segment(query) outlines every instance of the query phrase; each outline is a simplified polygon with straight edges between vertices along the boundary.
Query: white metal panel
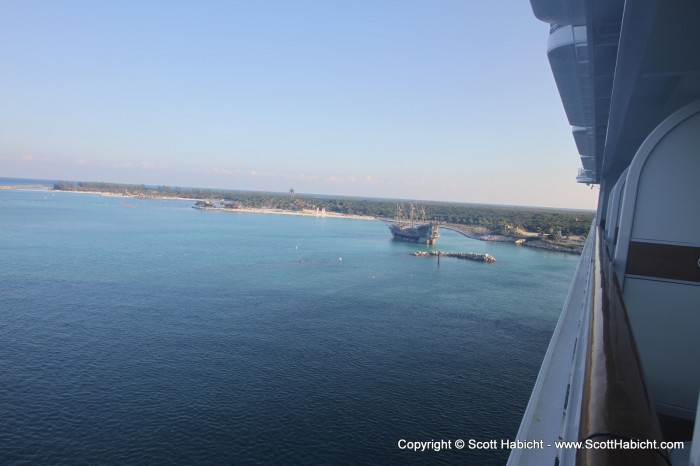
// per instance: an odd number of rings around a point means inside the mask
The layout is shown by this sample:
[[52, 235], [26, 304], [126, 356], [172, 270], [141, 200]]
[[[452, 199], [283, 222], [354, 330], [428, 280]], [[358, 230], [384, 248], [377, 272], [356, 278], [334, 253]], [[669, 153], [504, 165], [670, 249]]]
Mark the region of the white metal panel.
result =
[[[700, 170], [694, 172], [700, 165], [700, 101], [696, 101], [676, 112], [659, 125], [647, 138], [641, 146], [630, 165], [624, 191], [620, 217], [620, 225], [614, 259], [616, 270], [625, 272], [629, 245], [631, 239], [688, 245], [700, 243], [700, 210], [697, 205], [700, 198]], [[660, 168], [659, 182], [654, 181], [651, 172], [642, 179], [642, 173], [653, 152], [658, 159], [653, 164], [654, 168]], [[642, 189], [641, 200], [650, 204], [640, 208], [637, 213], [637, 204], [642, 205], [640, 201], [640, 183], [651, 183], [650, 189]], [[654, 196], [664, 199], [664, 203], [659, 202]], [[622, 280], [620, 285], [624, 288], [625, 284]], [[688, 163], [687, 168], [681, 164]]]
[[700, 202], [700, 112], [690, 117], [677, 126], [659, 142], [654, 150], [655, 154], [648, 159], [639, 181], [634, 222], [631, 239], [656, 241], [661, 240], [665, 242], [692, 245], [700, 244], [700, 210], [697, 206]]
[[700, 338], [697, 334], [700, 330], [700, 286], [682, 284], [665, 281], [628, 277], [624, 295], [634, 335], [651, 394], [659, 412], [674, 416], [693, 419], [700, 385]]
[[620, 282], [630, 321], [653, 399], [661, 413], [693, 419], [700, 382], [700, 285], [696, 283], [625, 275], [630, 241], [688, 246], [700, 245], [700, 135], [700, 101], [688, 105], [669, 117], [652, 132], [641, 146], [629, 167], [623, 195], [618, 240], [614, 257], [616, 272], [624, 278]]

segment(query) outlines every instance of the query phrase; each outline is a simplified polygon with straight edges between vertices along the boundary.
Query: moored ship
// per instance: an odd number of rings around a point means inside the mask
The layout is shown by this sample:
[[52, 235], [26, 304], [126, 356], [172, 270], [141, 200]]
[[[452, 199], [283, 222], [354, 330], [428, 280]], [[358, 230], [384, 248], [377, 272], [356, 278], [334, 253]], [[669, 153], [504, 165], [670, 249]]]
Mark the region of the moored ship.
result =
[[417, 223], [414, 219], [415, 215], [415, 206], [411, 203], [410, 218], [405, 220], [403, 219], [401, 206], [397, 204], [397, 211], [395, 223], [388, 226], [395, 239], [429, 245], [434, 245], [437, 239], [440, 235], [438, 225], [432, 222], [428, 222], [425, 217], [425, 211], [421, 208], [421, 217]]

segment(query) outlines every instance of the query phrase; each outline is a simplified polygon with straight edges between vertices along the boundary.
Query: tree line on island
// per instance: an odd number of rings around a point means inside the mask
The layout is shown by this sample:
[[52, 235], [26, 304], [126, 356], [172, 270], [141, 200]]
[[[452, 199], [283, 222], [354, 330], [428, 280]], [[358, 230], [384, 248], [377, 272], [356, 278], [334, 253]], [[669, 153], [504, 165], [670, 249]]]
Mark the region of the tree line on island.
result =
[[[367, 216], [388, 219], [394, 218], [397, 204], [410, 201], [398, 200], [301, 194], [295, 192], [281, 193], [159, 186], [136, 185], [99, 182], [79, 182], [57, 181], [53, 189], [63, 191], [84, 191], [150, 198], [165, 198], [170, 197], [197, 200], [217, 199], [231, 208], [252, 208], [297, 211], [316, 209], [343, 214]], [[559, 236], [579, 235], [584, 237], [588, 232], [594, 215], [593, 211], [566, 210], [530, 207], [487, 205], [432, 201], [418, 201], [424, 207], [429, 220], [441, 223], [479, 227], [494, 235], [510, 235], [516, 229], [540, 233], [552, 240], [557, 240]]]

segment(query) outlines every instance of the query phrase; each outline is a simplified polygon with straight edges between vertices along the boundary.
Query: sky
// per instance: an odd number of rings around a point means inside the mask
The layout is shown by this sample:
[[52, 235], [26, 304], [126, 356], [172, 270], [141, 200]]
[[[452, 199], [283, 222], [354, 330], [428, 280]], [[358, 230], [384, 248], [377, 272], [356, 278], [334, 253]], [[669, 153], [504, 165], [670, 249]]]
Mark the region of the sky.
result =
[[579, 158], [545, 54], [549, 26], [535, 19], [527, 0], [480, 2], [460, 0], [383, 0], [127, 1], [0, 1], [0, 177], [101, 181], [271, 191], [359, 196], [594, 209], [598, 192], [575, 182]]

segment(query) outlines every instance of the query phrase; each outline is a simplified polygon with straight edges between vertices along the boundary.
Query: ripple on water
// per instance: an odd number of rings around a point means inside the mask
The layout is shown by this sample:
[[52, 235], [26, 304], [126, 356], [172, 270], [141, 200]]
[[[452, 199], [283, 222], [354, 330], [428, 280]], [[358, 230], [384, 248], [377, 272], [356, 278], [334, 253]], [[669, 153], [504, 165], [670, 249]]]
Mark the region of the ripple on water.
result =
[[117, 199], [57, 195], [49, 209], [31, 192], [2, 192], [13, 201], [0, 203], [0, 251], [3, 255], [0, 283], [0, 376], [0, 458], [6, 463], [142, 463], [331, 464], [352, 462], [362, 464], [448, 463], [503, 464], [509, 453], [449, 452], [417, 454], [398, 450], [397, 439], [513, 438], [576, 264], [574, 257], [475, 242], [445, 231], [439, 247], [444, 250], [487, 252], [499, 258], [496, 264], [447, 261], [416, 260], [407, 255], [417, 247], [390, 241], [384, 223], [269, 215], [193, 215], [187, 203], [173, 204], [176, 208], [118, 209]]

